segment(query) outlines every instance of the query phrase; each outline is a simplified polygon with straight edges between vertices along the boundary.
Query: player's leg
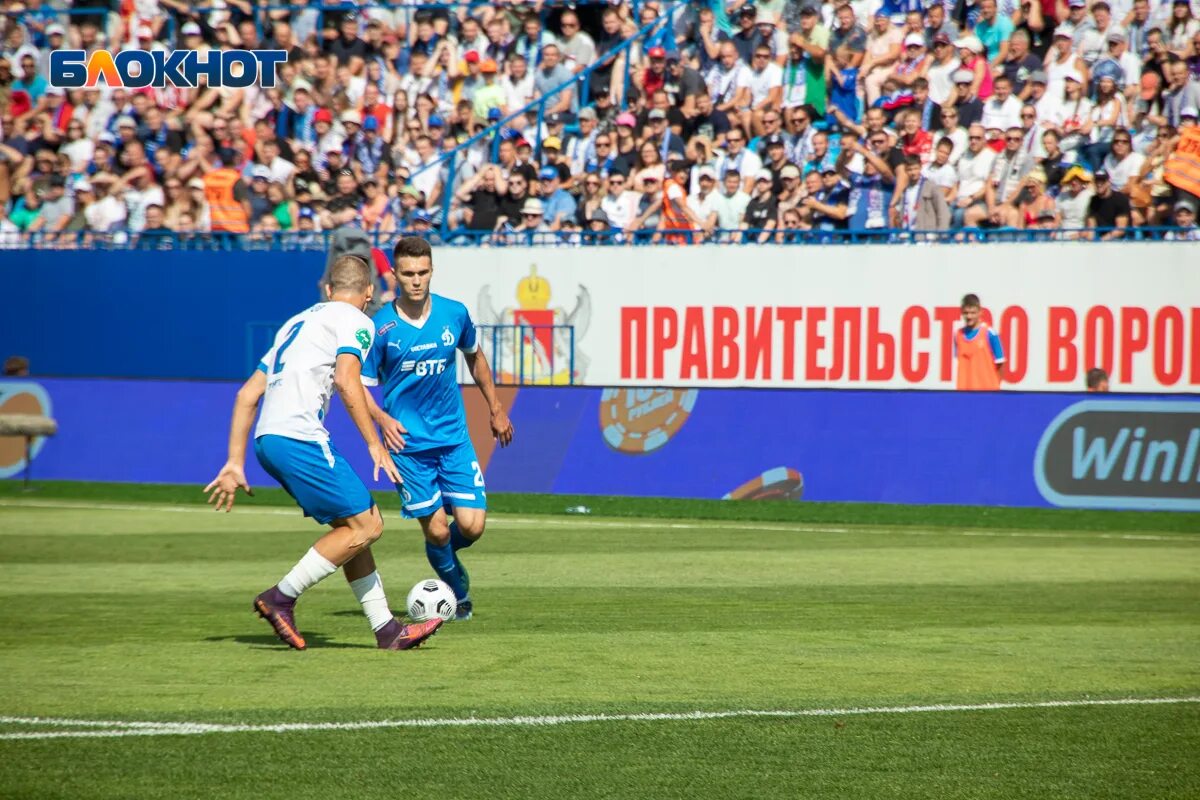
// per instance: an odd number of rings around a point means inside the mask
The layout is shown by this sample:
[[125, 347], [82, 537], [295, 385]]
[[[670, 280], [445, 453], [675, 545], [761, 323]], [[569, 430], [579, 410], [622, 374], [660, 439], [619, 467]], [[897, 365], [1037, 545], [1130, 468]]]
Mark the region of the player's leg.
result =
[[454, 591], [457, 599], [466, 595], [460, 570], [454, 559], [447, 516], [442, 507], [443, 495], [439, 485], [438, 473], [443, 447], [426, 451], [393, 453], [393, 458], [403, 482], [397, 487], [402, 499], [402, 517], [418, 520], [424, 536], [427, 558], [438, 577]]
[[462, 561], [460, 551], [473, 545], [483, 534], [486, 522], [486, 487], [482, 472], [473, 447], [469, 441], [443, 451], [438, 465], [439, 479], [443, 497], [452, 508], [453, 519], [448, 522], [449, 544], [456, 565], [462, 576], [463, 592], [458, 597], [458, 612], [455, 618], [460, 620], [469, 619], [473, 612], [473, 602], [470, 597], [470, 577]]
[[[364, 552], [383, 532], [383, 519], [369, 492], [341, 455], [328, 443], [300, 441], [277, 436], [262, 436], [255, 443], [256, 453], [264, 468], [282, 484], [307, 515], [331, 527], [277, 584], [259, 595], [254, 602], [254, 609], [271, 624], [280, 638], [294, 648], [305, 649], [306, 645], [295, 624], [294, 605], [300, 595]], [[396, 623], [376, 632], [381, 647], [404, 649], [417, 645], [435, 631], [438, 625], [402, 626]], [[357, 570], [367, 566], [367, 561], [356, 565]], [[387, 641], [380, 640], [381, 631]]]
[[409, 649], [418, 645], [435, 632], [440, 625], [438, 619], [405, 626], [393, 616], [390, 608], [369, 546], [343, 565], [343, 572], [353, 592], [360, 603], [376, 637], [377, 643], [381, 649], [398, 650]]
[[346, 518], [323, 520], [331, 523], [331, 529], [315, 543], [279, 582], [256, 597], [253, 608], [270, 623], [282, 640], [296, 649], [305, 649], [306, 645], [295, 624], [294, 609], [297, 598], [368, 548], [382, 534], [383, 520], [376, 507], [372, 504], [368, 509]]

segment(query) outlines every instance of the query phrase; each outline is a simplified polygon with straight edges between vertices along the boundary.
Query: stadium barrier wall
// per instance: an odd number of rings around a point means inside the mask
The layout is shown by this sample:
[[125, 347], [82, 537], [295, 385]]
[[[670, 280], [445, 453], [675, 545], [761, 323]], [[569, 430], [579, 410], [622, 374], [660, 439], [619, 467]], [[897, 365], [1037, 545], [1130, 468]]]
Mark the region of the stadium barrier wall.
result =
[[[513, 447], [497, 450], [490, 436], [486, 409], [473, 386], [463, 388], [472, 436], [491, 491], [572, 493], [708, 498], [787, 499], [1146, 509], [1200, 509], [1200, 400], [1178, 396], [864, 391], [522, 387], [501, 390], [518, 434]], [[60, 434], [42, 444], [33, 464], [34, 478], [206, 484], [224, 462], [228, 420], [237, 383], [211, 382], [51, 379], [0, 383], [0, 410], [44, 411], [59, 420]], [[327, 419], [334, 441], [371, 487], [365, 448], [337, 401]], [[0, 439], [0, 477], [16, 477], [23, 465], [19, 439]], [[273, 483], [252, 460], [247, 469], [252, 486]]]
[[[441, 248], [436, 255], [435, 290], [465, 302], [479, 324], [574, 325], [576, 384], [614, 386], [948, 389], [954, 386], [951, 344], [962, 294], [979, 293], [1009, 352], [1005, 387], [1027, 391], [1069, 391], [1081, 388], [1086, 370], [1097, 365], [1110, 372], [1114, 391], [1182, 394], [1200, 389], [1200, 272], [1195, 269], [1197, 247], [1172, 243], [1093, 243], [1065, 242], [921, 245], [581, 248]], [[0, 315], [0, 338], [8, 351], [30, 356], [37, 374], [235, 379], [248, 374], [282, 321], [315, 300], [325, 257], [321, 251], [211, 253], [134, 251], [86, 254], [68, 251], [32, 250], [5, 253], [0, 270], [10, 297], [23, 299]], [[566, 365], [561, 342], [547, 337], [531, 345], [536, 358]], [[564, 376], [537, 370], [547, 383], [568, 383]]]

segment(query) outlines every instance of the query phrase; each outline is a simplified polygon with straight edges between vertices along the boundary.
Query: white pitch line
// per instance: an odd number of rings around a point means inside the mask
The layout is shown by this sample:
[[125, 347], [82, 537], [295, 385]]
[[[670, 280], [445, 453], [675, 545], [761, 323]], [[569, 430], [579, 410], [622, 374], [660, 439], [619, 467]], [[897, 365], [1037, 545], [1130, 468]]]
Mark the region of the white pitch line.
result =
[[368, 730], [404, 728], [459, 727], [542, 727], [586, 723], [698, 721], [740, 718], [762, 718], [783, 719], [927, 713], [977, 712], [1005, 710], [1164, 705], [1200, 703], [1200, 696], [1179, 697], [1091, 699], [955, 704], [779, 710], [761, 710], [697, 711], [677, 713], [588, 714], [479, 718], [475, 717], [308, 723], [246, 724], [215, 724], [187, 722], [97, 722], [50, 718], [0, 717], [0, 723], [55, 727], [102, 725], [110, 728], [75, 731], [37, 731], [0, 734], [0, 740], [75, 738], [110, 738], [140, 736], [198, 735], [218, 733], [277, 733]]
[[[1084, 531], [1062, 532], [1040, 531], [1003, 531], [941, 528], [930, 530], [881, 526], [846, 527], [773, 523], [746, 523], [701, 520], [693, 523], [644, 521], [633, 518], [627, 520], [592, 520], [584, 518], [561, 519], [548, 515], [544, 517], [512, 517], [501, 514], [491, 514], [488, 519], [494, 526], [512, 526], [591, 528], [697, 530], [724, 530], [793, 533], [927, 536], [959, 536], [993, 538], [1020, 538], [1074, 540], [1100, 539], [1134, 541], [1163, 541], [1189, 543], [1200, 540], [1190, 535], [1123, 534]], [[185, 513], [216, 513], [206, 506], [174, 506], [162, 504], [98, 503], [0, 498], [0, 507], [66, 510], [81, 510]], [[232, 513], [240, 515], [263, 515], [300, 517], [300, 511], [290, 508], [263, 508], [240, 506]]]

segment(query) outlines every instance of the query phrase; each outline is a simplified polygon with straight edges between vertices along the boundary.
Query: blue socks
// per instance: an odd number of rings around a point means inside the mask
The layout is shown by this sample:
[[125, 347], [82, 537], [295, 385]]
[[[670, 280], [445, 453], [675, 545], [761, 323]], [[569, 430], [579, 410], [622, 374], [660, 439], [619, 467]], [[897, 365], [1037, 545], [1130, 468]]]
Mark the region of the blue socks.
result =
[[449, 542], [442, 546], [438, 546], [426, 541], [425, 546], [428, 560], [440, 579], [446, 583], [454, 591], [456, 598], [463, 599], [467, 593], [463, 574], [455, 558], [452, 546]]
[[453, 550], [456, 551], [470, 547], [476, 541], [466, 537], [462, 534], [456, 521], [452, 521], [449, 526], [450, 536], [450, 544]]

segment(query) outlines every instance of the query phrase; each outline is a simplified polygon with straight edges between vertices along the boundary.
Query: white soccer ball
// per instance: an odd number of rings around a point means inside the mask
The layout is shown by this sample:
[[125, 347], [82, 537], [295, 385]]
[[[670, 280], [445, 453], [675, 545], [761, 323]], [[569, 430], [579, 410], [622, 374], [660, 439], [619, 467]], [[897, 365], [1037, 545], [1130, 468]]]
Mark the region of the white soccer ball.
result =
[[409, 591], [406, 603], [409, 617], [415, 622], [422, 622], [437, 617], [448, 621], [455, 616], [457, 604], [453, 590], [445, 583], [436, 579], [429, 579], [418, 583]]

